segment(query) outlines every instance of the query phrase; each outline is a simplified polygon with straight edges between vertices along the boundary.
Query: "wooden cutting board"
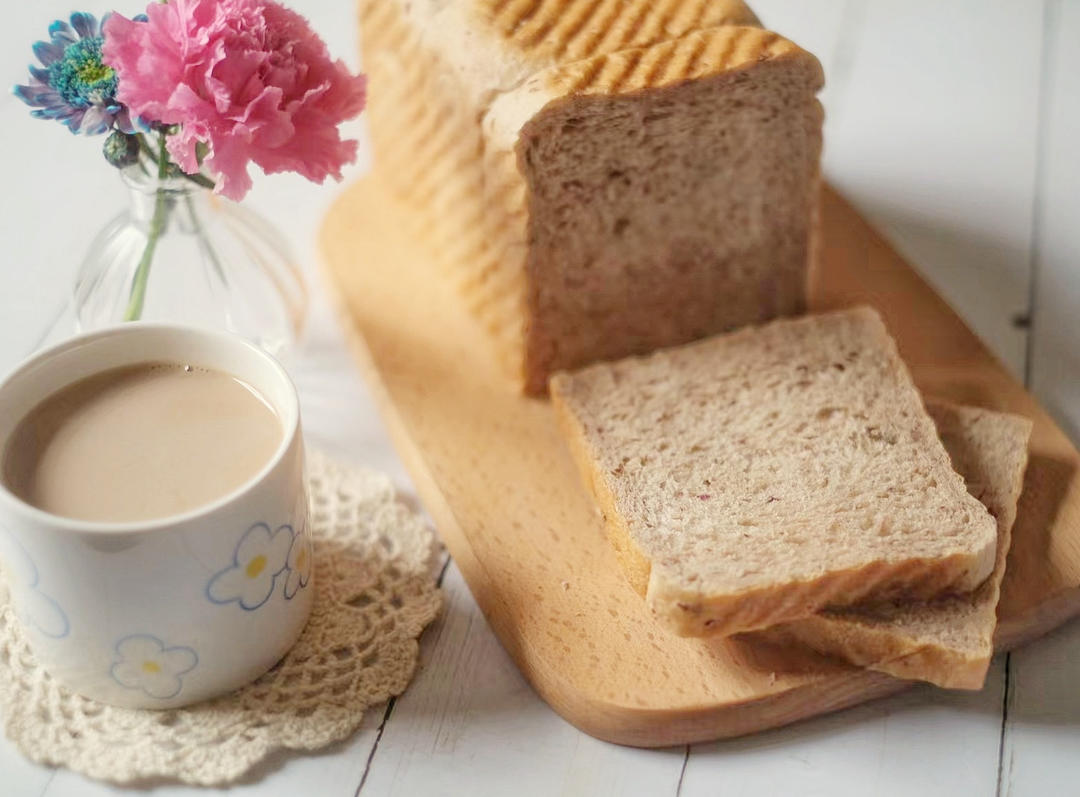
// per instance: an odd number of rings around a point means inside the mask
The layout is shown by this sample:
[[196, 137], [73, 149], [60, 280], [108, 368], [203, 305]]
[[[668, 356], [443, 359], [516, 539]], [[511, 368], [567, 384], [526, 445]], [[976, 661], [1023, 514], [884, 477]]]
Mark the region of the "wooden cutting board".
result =
[[[570, 723], [601, 739], [637, 746], [665, 746], [744, 734], [845, 707], [901, 689], [906, 683], [798, 651], [742, 641], [677, 639], [653, 622], [642, 600], [625, 581], [604, 538], [600, 519], [565, 449], [547, 400], [518, 396], [505, 381], [481, 331], [407, 231], [400, 206], [370, 178], [351, 188], [331, 210], [321, 234], [325, 260], [343, 312], [355, 334], [355, 351], [421, 497], [495, 633], [537, 692]], [[837, 194], [825, 189], [819, 263], [812, 281], [812, 309], [825, 310], [866, 302], [881, 310], [920, 388], [935, 396], [1019, 413], [1035, 420], [1031, 456], [1001, 603], [1000, 647], [1009, 647], [1038, 636], [1080, 611], [1080, 455], [1033, 398], [1010, 376], [944, 302]]]

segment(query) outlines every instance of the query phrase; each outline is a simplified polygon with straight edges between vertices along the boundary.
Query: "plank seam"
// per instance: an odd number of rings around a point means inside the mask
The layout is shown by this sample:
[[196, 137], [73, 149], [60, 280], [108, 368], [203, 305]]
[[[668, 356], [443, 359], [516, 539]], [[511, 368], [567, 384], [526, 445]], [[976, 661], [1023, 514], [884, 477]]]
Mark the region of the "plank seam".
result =
[[58, 771], [57, 769], [53, 769], [49, 776], [40, 793], [39, 797], [44, 797], [49, 791]]
[[685, 746], [684, 756], [677, 784], [675, 797], [680, 797], [684, 778], [690, 754], [691, 747], [689, 744]]
[[392, 713], [396, 701], [396, 697], [391, 697], [388, 702], [383, 718], [379, 726], [374, 744], [369, 752], [363, 773], [359, 784], [354, 794], [354, 797], [359, 797], [363, 789], [372, 767], [374, 757], [381, 741], [386, 725]]
[[436, 587], [441, 588], [446, 574], [452, 561], [452, 557], [448, 555], [443, 563], [436, 580]]
[[1056, 28], [1060, 19], [1061, 0], [1045, 0], [1043, 7], [1043, 31], [1037, 109], [1037, 129], [1035, 159], [1035, 171], [1032, 207], [1032, 231], [1029, 252], [1029, 274], [1027, 318], [1028, 322], [1025, 341], [1024, 384], [1030, 390], [1034, 374], [1035, 337], [1038, 330], [1037, 305], [1042, 256], [1041, 238], [1043, 234], [1047, 160], [1046, 156], [1048, 139], [1050, 134], [1050, 114], [1055, 74], [1054, 65], [1057, 41]]
[[[374, 758], [384, 733], [385, 728], [390, 718], [396, 702], [396, 696], [390, 698], [382, 720], [377, 731], [376, 739], [368, 755], [360, 782], [353, 797], [359, 797], [363, 789], [373, 765]], [[436, 586], [441, 588], [446, 574], [453, 558], [447, 555], [440, 568], [436, 581]]]
[[[1032, 233], [1029, 254], [1029, 286], [1025, 333], [1024, 384], [1030, 390], [1034, 373], [1034, 345], [1037, 328], [1037, 306], [1041, 252], [1042, 219], [1046, 178], [1046, 146], [1049, 133], [1049, 119], [1056, 37], [1055, 27], [1060, 15], [1060, 0], [1045, 0], [1043, 7], [1043, 24], [1040, 66], [1035, 168], [1032, 214]], [[1005, 762], [1009, 725], [1009, 705], [1013, 689], [1011, 674], [1011, 653], [1006, 653], [996, 792], [997, 797], [1006, 797], [1011, 790], [1012, 766], [1010, 760], [1006, 779]]]
[[[999, 742], [999, 757], [997, 773], [996, 792], [997, 797], [1003, 797], [1004, 765], [1008, 726], [1009, 704], [1011, 693], [1011, 653], [1006, 653], [1004, 668], [1004, 681], [1001, 724]], [[1010, 767], [1010, 781], [1011, 779], [1011, 765]]]

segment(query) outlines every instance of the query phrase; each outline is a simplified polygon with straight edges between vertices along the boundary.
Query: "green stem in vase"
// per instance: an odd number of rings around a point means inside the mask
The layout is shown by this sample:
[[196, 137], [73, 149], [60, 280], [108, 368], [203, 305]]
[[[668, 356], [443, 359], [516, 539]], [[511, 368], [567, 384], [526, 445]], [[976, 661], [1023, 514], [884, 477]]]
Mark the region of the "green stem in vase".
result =
[[156, 191], [154, 207], [147, 235], [147, 242], [135, 273], [128, 304], [123, 317], [123, 321], [134, 321], [141, 318], [143, 310], [149, 270], [158, 240], [163, 230], [167, 208], [167, 195], [162, 185], [168, 174], [168, 156], [164, 134], [160, 134], [159, 150], [157, 154], [158, 176], [159, 185]]
[[207, 237], [204, 230], [197, 210], [189, 193], [184, 198], [192, 227], [201, 249], [212, 265], [223, 285], [228, 284], [225, 272], [220, 260], [211, 242]]

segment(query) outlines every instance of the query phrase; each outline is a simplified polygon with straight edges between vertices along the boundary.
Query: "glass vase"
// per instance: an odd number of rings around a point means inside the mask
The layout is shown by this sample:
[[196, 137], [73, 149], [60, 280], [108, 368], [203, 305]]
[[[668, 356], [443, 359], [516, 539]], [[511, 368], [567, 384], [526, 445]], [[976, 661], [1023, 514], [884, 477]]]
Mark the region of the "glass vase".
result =
[[130, 205], [98, 234], [81, 265], [72, 299], [76, 331], [86, 331], [130, 320], [164, 321], [232, 331], [279, 357], [296, 342], [306, 317], [307, 295], [303, 279], [282, 237], [261, 217], [184, 176], [158, 177], [139, 163], [120, 172], [129, 190]]

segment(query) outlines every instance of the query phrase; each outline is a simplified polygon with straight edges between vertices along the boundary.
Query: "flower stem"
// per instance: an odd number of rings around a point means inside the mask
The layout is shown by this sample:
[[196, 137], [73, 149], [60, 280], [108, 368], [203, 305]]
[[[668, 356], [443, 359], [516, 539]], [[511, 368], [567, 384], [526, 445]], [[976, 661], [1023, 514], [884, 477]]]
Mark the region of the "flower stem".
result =
[[168, 156], [166, 148], [166, 140], [164, 134], [159, 134], [160, 142], [157, 158], [159, 186], [156, 191], [154, 209], [150, 223], [145, 247], [134, 276], [128, 304], [123, 317], [123, 321], [136, 321], [142, 316], [149, 270], [158, 240], [163, 230], [167, 208], [167, 195], [162, 185], [168, 174]]
[[[215, 182], [203, 174], [197, 172], [192, 174], [187, 173], [180, 169], [176, 169], [176, 173], [181, 177], [190, 181], [204, 188], [213, 190], [216, 186]], [[148, 157], [156, 163], [158, 159], [157, 154], [147, 141], [143, 133], [136, 134], [142, 150]]]
[[185, 172], [182, 172], [182, 176], [186, 179], [204, 188], [211, 189], [215, 189], [215, 182], [204, 175], [199, 173], [189, 174]]

